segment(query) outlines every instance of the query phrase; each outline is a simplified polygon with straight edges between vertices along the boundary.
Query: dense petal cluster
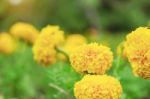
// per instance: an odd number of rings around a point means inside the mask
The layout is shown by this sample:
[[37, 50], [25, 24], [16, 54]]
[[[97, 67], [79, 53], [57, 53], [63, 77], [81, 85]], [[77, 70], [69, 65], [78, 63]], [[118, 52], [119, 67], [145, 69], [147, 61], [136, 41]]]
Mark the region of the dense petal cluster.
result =
[[74, 93], [76, 98], [79, 99], [120, 99], [122, 92], [122, 88], [120, 82], [116, 79], [110, 76], [104, 75], [87, 75], [85, 76], [84, 76], [82, 80], [77, 82], [74, 87]]
[[50, 25], [42, 29], [41, 33], [37, 39], [33, 47], [33, 49], [34, 59], [41, 64], [45, 65], [52, 64], [55, 62], [56, 58], [56, 52], [55, 47], [57, 46], [64, 41], [64, 32], [60, 30], [58, 26], [50, 26]]
[[9, 54], [10, 54], [15, 51], [16, 47], [16, 45], [15, 41], [9, 34], [5, 33], [0, 33], [0, 53]]
[[39, 35], [39, 31], [32, 25], [27, 23], [24, 23], [20, 22], [15, 24], [11, 27], [10, 32], [14, 37], [25, 40], [25, 41], [30, 43], [33, 44], [38, 36]]
[[78, 72], [84, 73], [85, 72], [93, 74], [103, 74], [108, 70], [109, 70], [112, 64], [113, 59], [113, 55], [110, 49], [110, 48], [107, 47], [102, 45], [98, 45], [97, 43], [92, 43], [90, 44], [86, 44], [80, 47], [70, 55], [70, 60], [72, 65], [74, 69]]
[[127, 36], [125, 44], [125, 51], [129, 61], [130, 61], [131, 64], [133, 69], [134, 74], [141, 77], [145, 79], [150, 79], [150, 30], [147, 28], [141, 27], [137, 29], [128, 35]]

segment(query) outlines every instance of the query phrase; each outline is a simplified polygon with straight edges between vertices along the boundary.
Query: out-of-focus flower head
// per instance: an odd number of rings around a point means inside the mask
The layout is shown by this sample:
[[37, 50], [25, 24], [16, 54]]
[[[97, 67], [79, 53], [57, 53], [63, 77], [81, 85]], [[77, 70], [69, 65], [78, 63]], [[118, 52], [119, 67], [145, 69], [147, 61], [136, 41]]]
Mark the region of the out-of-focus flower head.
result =
[[122, 92], [122, 87], [119, 81], [113, 77], [105, 75], [87, 75], [85, 76], [84, 76], [82, 80], [77, 82], [74, 87], [74, 92], [76, 99], [120, 99]]
[[0, 53], [9, 54], [13, 53], [14, 52], [16, 48], [16, 44], [15, 41], [12, 36], [7, 33], [0, 33]]
[[127, 57], [131, 64], [133, 69], [134, 74], [137, 76], [139, 76], [145, 79], [150, 79], [150, 30], [148, 28], [144, 27], [140, 27], [138, 28], [134, 31], [127, 35], [126, 41], [125, 44], [125, 50]]
[[[65, 52], [69, 55], [75, 51], [78, 47], [87, 43], [87, 41], [85, 37], [83, 35], [79, 34], [73, 34], [69, 35], [66, 39], [65, 44], [62, 46]], [[61, 53], [62, 54], [59, 53], [58, 55], [59, 59], [63, 60], [67, 60], [67, 58]]]
[[45, 38], [48, 42], [50, 44], [53, 46], [61, 45], [64, 41], [64, 31], [60, 30], [59, 26], [48, 25], [47, 27], [46, 25], [46, 27], [42, 29], [40, 36], [37, 42], [40, 41], [38, 42], [42, 42], [46, 41], [41, 38]]
[[[79, 34], [72, 34], [68, 36], [65, 41], [64, 45], [62, 47], [67, 54], [69, 55], [75, 51], [78, 47], [83, 45], [87, 43], [87, 41], [85, 37], [83, 35]], [[66, 56], [61, 53], [58, 53], [58, 58], [61, 60], [65, 60], [63, 61], [67, 60]]]
[[112, 64], [113, 58], [113, 54], [110, 49], [111, 48], [105, 47], [107, 46], [100, 45], [96, 43], [92, 43], [90, 44], [86, 44], [82, 46], [80, 46], [75, 52], [70, 55], [70, 59], [72, 66], [77, 72], [83, 73], [87, 72], [85, 73], [98, 74], [103, 74], [108, 70], [109, 70]]
[[14, 37], [24, 40], [29, 43], [33, 44], [37, 38], [39, 34], [39, 31], [32, 25], [27, 23], [19, 22], [15, 24], [10, 28], [10, 32]]
[[73, 53], [76, 49], [77, 48], [82, 45], [86, 44], [87, 42], [86, 38], [83, 36], [79, 34], [71, 34], [73, 35], [69, 35], [66, 40], [65, 47], [64, 45], [64, 50], [69, 54]]
[[39, 63], [45, 65], [53, 64], [56, 60], [56, 52], [55, 48], [61, 44], [64, 40], [64, 32], [61, 30], [60, 30], [58, 26], [54, 26], [48, 25], [48, 26], [42, 29], [41, 33], [37, 39], [33, 47], [33, 49], [34, 59]]

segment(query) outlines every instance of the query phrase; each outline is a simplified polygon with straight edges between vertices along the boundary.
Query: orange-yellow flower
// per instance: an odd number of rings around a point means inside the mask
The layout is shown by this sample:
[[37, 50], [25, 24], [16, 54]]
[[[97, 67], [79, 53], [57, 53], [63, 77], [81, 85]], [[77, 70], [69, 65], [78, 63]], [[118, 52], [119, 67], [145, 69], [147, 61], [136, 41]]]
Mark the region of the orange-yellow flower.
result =
[[76, 99], [120, 99], [122, 92], [122, 87], [119, 81], [113, 77], [105, 75], [87, 75], [85, 76], [84, 76], [82, 80], [77, 82], [74, 87], [74, 92]]
[[72, 66], [77, 72], [84, 73], [84, 72], [94, 74], [103, 74], [108, 70], [109, 70], [112, 64], [113, 59], [113, 55], [110, 49], [111, 48], [105, 47], [107, 46], [100, 45], [96, 43], [92, 43], [90, 44], [86, 44], [78, 48], [75, 52], [70, 55], [70, 59]]
[[11, 27], [10, 32], [14, 37], [24, 40], [25, 40], [25, 41], [30, 43], [33, 44], [37, 38], [39, 34], [39, 32], [33, 25], [26, 23], [20, 22], [15, 24]]
[[134, 74], [141, 77], [145, 79], [150, 79], [150, 31], [149, 29], [144, 27], [139, 27], [141, 28], [137, 28], [136, 30], [129, 34], [127, 36], [125, 44], [125, 51], [129, 61], [130, 61], [131, 64], [133, 69]]

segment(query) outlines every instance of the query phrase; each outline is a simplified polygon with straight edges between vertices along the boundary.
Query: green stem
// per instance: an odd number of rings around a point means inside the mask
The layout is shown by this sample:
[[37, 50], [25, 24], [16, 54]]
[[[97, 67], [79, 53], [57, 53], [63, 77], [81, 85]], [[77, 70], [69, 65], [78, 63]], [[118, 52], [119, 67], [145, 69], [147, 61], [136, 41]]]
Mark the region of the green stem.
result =
[[69, 61], [69, 55], [68, 54], [62, 47], [56, 46], [56, 48], [55, 49], [59, 52], [65, 55]]
[[64, 94], [65, 96], [66, 94], [67, 99], [71, 99], [71, 97], [67, 91], [66, 91], [62, 88], [52, 83], [49, 83], [49, 87], [53, 88], [59, 91], [59, 92]]
[[114, 73], [114, 74], [120, 81], [120, 75], [119, 77], [118, 72], [120, 65], [120, 60], [121, 56], [119, 55], [117, 58], [116, 62], [116, 66], [113, 73]]
[[[69, 93], [64, 89], [57, 85], [53, 83], [49, 83], [48, 86], [55, 89], [66, 96], [66, 99], [72, 99]], [[49, 72], [50, 73], [48, 69], [44, 67], [43, 68], [46, 73], [47, 75], [48, 73], [48, 77], [54, 82], [56, 82], [56, 79], [52, 78], [54, 77], [49, 76]]]

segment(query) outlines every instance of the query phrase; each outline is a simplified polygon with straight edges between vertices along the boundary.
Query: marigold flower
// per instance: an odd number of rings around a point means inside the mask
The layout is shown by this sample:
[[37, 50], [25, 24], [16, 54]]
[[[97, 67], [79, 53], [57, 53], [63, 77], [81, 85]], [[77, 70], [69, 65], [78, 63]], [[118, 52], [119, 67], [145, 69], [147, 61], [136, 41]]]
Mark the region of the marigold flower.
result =
[[68, 36], [66, 40], [66, 44], [69, 45], [73, 45], [71, 44], [76, 45], [81, 45], [86, 43], [87, 41], [85, 37], [83, 35], [79, 34], [72, 34]]
[[5, 33], [0, 33], [0, 53], [9, 54], [10, 54], [15, 51], [16, 47], [16, 45], [15, 41], [9, 34]]
[[39, 32], [33, 25], [26, 23], [24, 23], [20, 22], [15, 24], [11, 27], [10, 32], [14, 37], [25, 40], [25, 41], [30, 43], [33, 44], [38, 36]]
[[108, 70], [109, 70], [112, 64], [113, 59], [113, 55], [111, 51], [110, 52], [110, 48], [107, 47], [102, 45], [98, 45], [97, 43], [93, 43], [89, 44], [86, 44], [78, 48], [75, 52], [70, 55], [70, 60], [73, 67], [77, 72], [83, 73], [85, 72], [95, 74], [103, 74]]
[[74, 93], [76, 98], [79, 99], [120, 99], [122, 92], [122, 87], [119, 81], [113, 77], [105, 75], [88, 75], [84, 76], [82, 80], [77, 82], [74, 87]]
[[[38, 43], [42, 42], [41, 43], [44, 42], [47, 40], [47, 44], [48, 43], [54, 46], [61, 45], [64, 41], [64, 31], [60, 30], [59, 27], [60, 26], [55, 26], [50, 25], [46, 26], [46, 27], [42, 29], [40, 36], [41, 37], [39, 37], [37, 42], [40, 42]], [[45, 38], [45, 40], [42, 39]]]
[[67, 38], [64, 48], [65, 51], [69, 54], [73, 53], [75, 49], [82, 45], [86, 44], [87, 42], [86, 38], [83, 36], [79, 34], [71, 34], [73, 35], [69, 35]]
[[60, 28], [57, 26], [50, 26], [50, 25], [42, 29], [41, 33], [37, 39], [33, 47], [34, 60], [35, 59], [37, 61], [41, 64], [45, 65], [52, 64], [56, 61], [56, 52], [55, 47], [57, 46], [64, 41], [64, 32], [58, 29]]
[[[75, 51], [78, 47], [87, 43], [87, 41], [85, 37], [79, 34], [72, 34], [68, 36], [65, 41], [64, 45], [62, 47], [67, 54], [69, 55]], [[59, 54], [57, 55], [60, 60], [66, 61], [67, 59], [65, 55], [61, 53], [57, 53]]]
[[139, 27], [141, 28], [138, 28], [134, 31], [128, 35], [127, 36], [125, 44], [125, 51], [129, 61], [130, 61], [131, 65], [132, 65], [133, 71], [135, 75], [141, 77], [145, 79], [150, 79], [150, 31], [149, 29], [144, 27]]

